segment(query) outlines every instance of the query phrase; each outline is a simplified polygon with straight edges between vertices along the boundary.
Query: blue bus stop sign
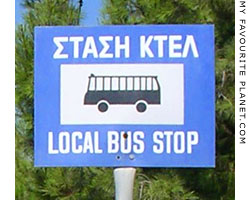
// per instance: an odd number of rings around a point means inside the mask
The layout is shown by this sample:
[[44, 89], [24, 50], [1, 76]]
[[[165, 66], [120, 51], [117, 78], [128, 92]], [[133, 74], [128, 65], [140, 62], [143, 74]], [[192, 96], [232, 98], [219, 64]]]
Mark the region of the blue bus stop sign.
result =
[[34, 141], [35, 145], [35, 166], [90, 166], [117, 167], [121, 166], [146, 167], [215, 167], [215, 85], [214, 62], [214, 25], [146, 25], [144, 26], [130, 26], [70, 27], [35, 27], [35, 46], [34, 97], [35, 111], [34, 115], [35, 133]]

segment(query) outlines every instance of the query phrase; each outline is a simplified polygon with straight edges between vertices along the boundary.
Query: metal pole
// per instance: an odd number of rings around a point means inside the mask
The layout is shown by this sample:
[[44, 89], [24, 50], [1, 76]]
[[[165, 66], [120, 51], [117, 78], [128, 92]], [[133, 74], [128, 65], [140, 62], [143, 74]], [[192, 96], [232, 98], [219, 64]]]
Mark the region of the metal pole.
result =
[[136, 169], [134, 168], [117, 168], [115, 169], [114, 170], [115, 188], [115, 200], [133, 200], [133, 188], [135, 175]]
[[79, 9], [78, 13], [79, 11], [78, 16], [78, 23], [77, 21], [78, 25], [80, 25], [81, 11], [82, 6], [83, 2], [83, 0], [79, 0]]

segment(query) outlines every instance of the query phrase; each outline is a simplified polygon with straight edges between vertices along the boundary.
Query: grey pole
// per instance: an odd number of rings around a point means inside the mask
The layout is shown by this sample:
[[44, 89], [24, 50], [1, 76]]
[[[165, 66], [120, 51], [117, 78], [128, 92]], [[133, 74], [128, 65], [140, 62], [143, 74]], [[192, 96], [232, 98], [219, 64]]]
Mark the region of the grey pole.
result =
[[115, 200], [133, 200], [133, 188], [135, 175], [136, 169], [134, 168], [117, 168], [115, 169], [114, 170], [115, 188]]

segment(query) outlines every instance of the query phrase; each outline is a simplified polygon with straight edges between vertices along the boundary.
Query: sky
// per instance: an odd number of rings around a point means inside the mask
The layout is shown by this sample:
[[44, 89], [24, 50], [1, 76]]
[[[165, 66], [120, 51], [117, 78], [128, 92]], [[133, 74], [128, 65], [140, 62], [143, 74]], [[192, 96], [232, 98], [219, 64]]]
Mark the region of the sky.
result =
[[[98, 19], [99, 16], [100, 18], [100, 10], [102, 7], [102, 0], [83, 0], [83, 5], [82, 10], [84, 14], [85, 18], [82, 20], [81, 25], [88, 26], [95, 26], [100, 25]], [[22, 16], [25, 12], [25, 11], [21, 5], [21, 2], [24, 0], [15, 0], [15, 20], [16, 24], [19, 24], [23, 22], [22, 17]], [[73, 0], [76, 2], [78, 2], [78, 0]]]

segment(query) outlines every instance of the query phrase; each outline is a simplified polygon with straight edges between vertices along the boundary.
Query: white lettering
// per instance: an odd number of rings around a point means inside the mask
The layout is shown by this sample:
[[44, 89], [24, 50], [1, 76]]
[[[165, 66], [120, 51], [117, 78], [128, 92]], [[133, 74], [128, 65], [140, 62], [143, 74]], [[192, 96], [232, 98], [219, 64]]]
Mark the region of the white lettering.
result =
[[153, 36], [151, 35], [147, 38], [147, 40], [145, 36], [141, 36], [140, 39], [140, 54], [142, 58], [145, 58], [146, 57], [146, 53], [149, 57], [152, 57], [150, 58], [154, 57], [154, 55], [151, 50], [150, 47], [149, 47], [153, 39]]
[[180, 35], [170, 35], [169, 38], [169, 57], [178, 58], [182, 57], [181, 56], [181, 52], [177, 52], [174, 50], [181, 50], [182, 48], [182, 44], [178, 43], [175, 42], [178, 41], [182, 40], [182, 36]]
[[121, 37], [117, 36], [115, 38], [115, 56], [116, 58], [120, 58], [120, 51], [123, 49], [125, 52], [125, 58], [129, 58], [130, 54], [130, 46], [129, 43], [130, 45], [129, 41], [130, 43], [129, 38], [130, 40], [129, 36], [125, 36], [124, 43], [125, 44], [121, 44], [120, 42], [120, 38]]
[[72, 152], [75, 153], [81, 153], [82, 151], [82, 147], [83, 149], [82, 145], [77, 145], [77, 140], [82, 139], [82, 133], [77, 131], [76, 131], [72, 133]]
[[58, 149], [54, 149], [53, 146], [53, 132], [49, 132], [48, 135], [48, 153], [51, 154], [58, 154], [59, 153]]
[[199, 140], [199, 137], [198, 132], [194, 131], [189, 131], [187, 135], [187, 153], [190, 154], [192, 153], [192, 147], [193, 145], [197, 145]]
[[185, 43], [183, 52], [182, 57], [186, 58], [188, 54], [190, 47], [192, 51], [195, 58], [198, 58], [199, 56], [196, 44], [193, 36], [191, 35], [187, 35], [187, 37]]
[[108, 42], [109, 41], [113, 41], [113, 36], [101, 36], [100, 35], [99, 40], [101, 43], [103, 47], [99, 55], [100, 58], [113, 58], [113, 54], [111, 53], [107, 53], [108, 49], [109, 51], [110, 46]]
[[54, 59], [66, 59], [68, 58], [68, 54], [62, 54], [62, 52], [64, 48], [64, 46], [60, 43], [64, 42], [68, 42], [68, 37], [54, 37], [53, 40], [55, 44], [57, 47], [57, 48], [53, 56]]
[[167, 35], [156, 35], [158, 36], [154, 36], [154, 41], [155, 39], [158, 43], [158, 56], [159, 58], [163, 57], [164, 53], [163, 42], [167, 40]]
[[73, 57], [75, 58], [79, 58], [79, 42], [81, 42], [85, 39], [82, 37], [70, 37], [70, 41], [73, 42]]
[[134, 147], [133, 149], [134, 153], [135, 153], [139, 154], [144, 152], [145, 147], [144, 146], [144, 140], [143, 142], [144, 136], [144, 132], [140, 131], [137, 131], [133, 133], [133, 137]]
[[83, 149], [83, 153], [87, 153], [87, 151], [90, 151], [88, 152], [93, 153], [93, 144], [92, 139], [91, 132], [87, 131], [88, 132], [85, 132], [84, 144]]
[[87, 37], [85, 45], [83, 52], [83, 53], [82, 57], [85, 58], [87, 58], [88, 54], [92, 54], [94, 58], [98, 58], [98, 54], [95, 43], [94, 38], [92, 36], [88, 36], [90, 37]]
[[94, 143], [95, 153], [99, 154], [103, 153], [103, 150], [99, 148], [99, 133], [100, 132], [96, 131], [94, 133]]
[[177, 154], [181, 154], [185, 152], [185, 137], [184, 132], [180, 131], [176, 131], [178, 132], [175, 132], [174, 137], [174, 152]]
[[164, 149], [164, 145], [162, 140], [164, 136], [163, 137], [163, 133], [160, 131], [155, 131], [153, 135], [153, 139], [154, 143], [157, 143], [153, 145], [153, 152], [158, 154], [163, 153]]
[[171, 152], [171, 138], [173, 134], [173, 131], [164, 131], [164, 135], [166, 136], [166, 153], [170, 154]]
[[108, 143], [107, 141], [108, 145], [108, 153], [117, 153], [119, 150], [119, 133], [115, 131], [108, 131]]
[[167, 154], [173, 153], [177, 154], [181, 154], [186, 153], [191, 154], [193, 150], [194, 145], [197, 145], [199, 141], [199, 136], [198, 132], [194, 131], [187, 131], [189, 132], [185, 133], [182, 131], [175, 131], [177, 132], [169, 131], [163, 131], [165, 132], [159, 131], [155, 131], [153, 134], [153, 141], [154, 143], [153, 148], [153, 152], [159, 154], [164, 152], [164, 148]]
[[65, 154], [69, 153], [70, 151], [70, 134], [67, 132], [60, 132], [59, 137], [59, 149], [60, 153]]
[[120, 141], [121, 145], [120, 143], [121, 147], [121, 153], [130, 153], [131, 151], [132, 141], [131, 136], [131, 132], [129, 131], [125, 133], [123, 130], [121, 133]]

